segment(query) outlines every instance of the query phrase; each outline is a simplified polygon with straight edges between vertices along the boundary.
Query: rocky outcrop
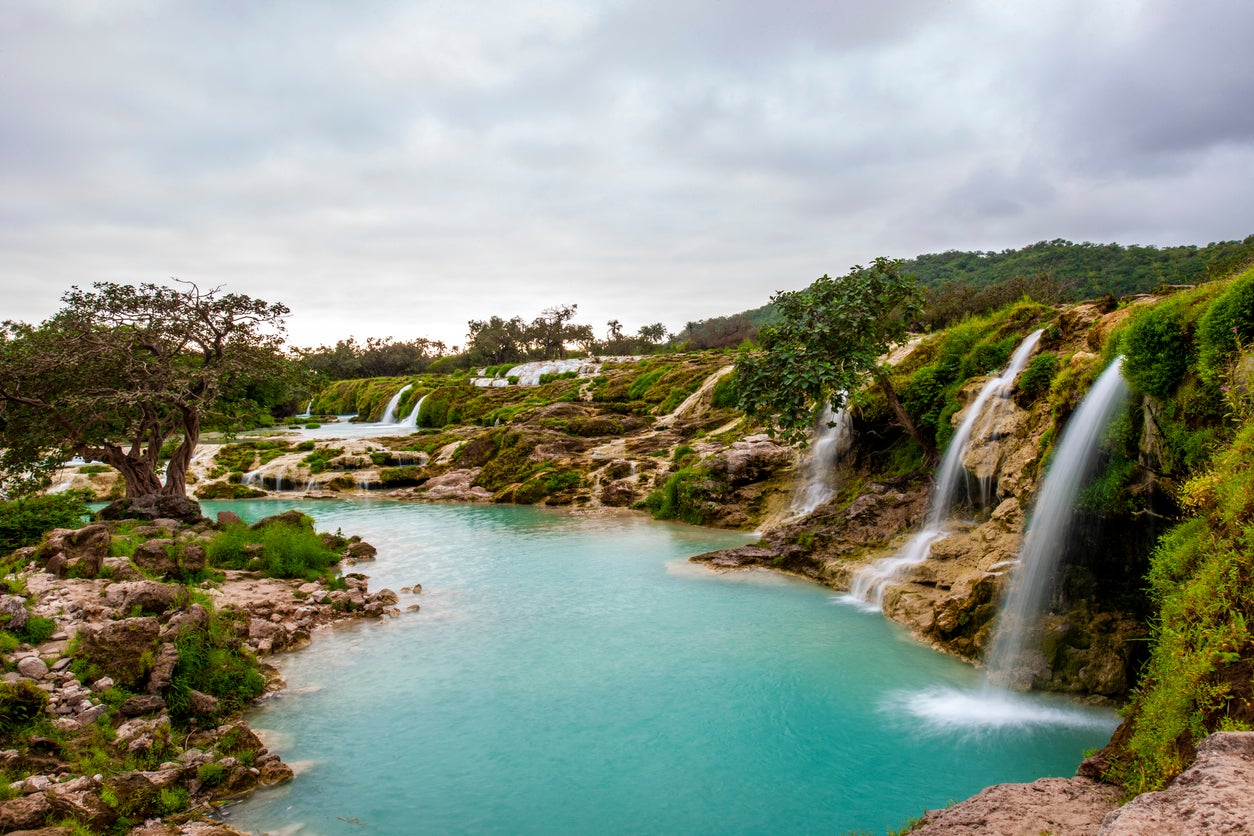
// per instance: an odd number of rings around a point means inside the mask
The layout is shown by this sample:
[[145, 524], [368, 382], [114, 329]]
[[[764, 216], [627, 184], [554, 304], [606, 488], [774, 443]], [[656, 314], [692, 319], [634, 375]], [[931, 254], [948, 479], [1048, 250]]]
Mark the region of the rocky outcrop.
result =
[[[910, 833], [922, 836], [1035, 836], [1046, 833], [1068, 836], [1097, 833], [1104, 817], [1118, 801], [1121, 792], [1116, 788], [1087, 778], [1044, 778], [1028, 784], [1004, 784], [987, 788], [975, 796], [944, 810], [929, 811]], [[1148, 830], [1141, 833], [1166, 833], [1171, 831]]]
[[1221, 732], [1208, 737], [1199, 745], [1195, 762], [1164, 790], [1142, 794], [1106, 816], [1098, 832], [1099, 836], [1139, 836], [1143, 834], [1244, 834], [1254, 832], [1254, 799], [1249, 791], [1254, 784], [1254, 732]]

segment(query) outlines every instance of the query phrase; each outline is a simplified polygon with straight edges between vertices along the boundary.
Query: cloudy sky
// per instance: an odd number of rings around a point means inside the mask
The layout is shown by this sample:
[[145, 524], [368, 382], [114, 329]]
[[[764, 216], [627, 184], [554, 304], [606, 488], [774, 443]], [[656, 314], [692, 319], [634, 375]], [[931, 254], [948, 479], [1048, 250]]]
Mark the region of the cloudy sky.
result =
[[633, 329], [658, 319], [669, 326], [765, 304], [769, 296], [882, 255], [1016, 247], [1044, 239], [1167, 245], [1242, 238], [1254, 231], [1254, 3], [943, 0], [516, 0], [413, 2], [301, 0], [0, 0], [0, 318], [43, 319], [71, 284], [187, 279], [289, 304], [291, 342], [306, 346], [354, 336], [431, 337], [461, 344], [468, 318], [537, 314], [550, 305], [573, 302], [600, 334], [611, 317]]

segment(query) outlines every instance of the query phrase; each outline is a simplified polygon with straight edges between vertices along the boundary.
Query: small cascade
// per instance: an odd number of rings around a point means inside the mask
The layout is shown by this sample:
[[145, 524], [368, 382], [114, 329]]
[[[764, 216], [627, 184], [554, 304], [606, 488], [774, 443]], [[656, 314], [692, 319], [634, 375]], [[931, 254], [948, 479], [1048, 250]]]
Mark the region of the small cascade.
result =
[[1030, 687], [1030, 673], [1017, 675], [1014, 666], [1026, 648], [1031, 630], [1045, 605], [1065, 549], [1067, 535], [1072, 524], [1077, 496], [1090, 473], [1106, 428], [1127, 399], [1128, 387], [1121, 374], [1121, 355], [1099, 377], [1067, 423], [1047, 474], [1041, 485], [1020, 551], [1018, 563], [1002, 606], [988, 662], [990, 681], [1016, 688]]
[[424, 394], [419, 399], [401, 426], [411, 428], [416, 428], [418, 424], [419, 413], [423, 402], [428, 395]]
[[1000, 400], [1009, 396], [1016, 378], [1023, 369], [1043, 332], [1038, 330], [1026, 337], [1017, 349], [1002, 374], [989, 380], [966, 411], [966, 415], [951, 439], [936, 475], [928, 515], [923, 529], [913, 536], [897, 555], [872, 562], [858, 571], [851, 581], [850, 596], [856, 602], [878, 609], [882, 606], [884, 592], [891, 581], [903, 570], [926, 560], [933, 543], [945, 534], [945, 526], [956, 491], [962, 480], [962, 462], [974, 427], [991, 399], [996, 397]]
[[798, 517], [806, 516], [819, 506], [829, 501], [835, 493], [834, 472], [839, 456], [848, 450], [851, 440], [851, 417], [845, 408], [833, 413], [830, 403], [825, 405], [814, 430], [814, 437], [808, 450], [804, 466], [805, 480], [794, 495], [791, 506], [792, 513]]
[[241, 481], [242, 484], [246, 486], [257, 486], [262, 480], [261, 468], [257, 468], [243, 474]]
[[413, 384], [407, 384], [398, 391], [391, 399], [388, 403], [382, 416], [378, 424], [384, 425], [396, 423], [396, 410], [403, 394], [411, 388]]
[[295, 417], [302, 418], [308, 418], [312, 416], [312, 405], [314, 401], [312, 397], [308, 402], [304, 411], [304, 412]]

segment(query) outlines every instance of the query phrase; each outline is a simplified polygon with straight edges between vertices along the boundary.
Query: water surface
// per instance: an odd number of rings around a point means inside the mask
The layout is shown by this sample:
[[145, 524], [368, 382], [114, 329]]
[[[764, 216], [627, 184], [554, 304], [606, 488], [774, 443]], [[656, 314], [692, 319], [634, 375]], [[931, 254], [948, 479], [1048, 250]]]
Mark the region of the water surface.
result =
[[298, 772], [296, 782], [260, 793], [230, 811], [232, 824], [255, 832], [348, 833], [839, 833], [854, 829], [877, 833], [993, 783], [1072, 774], [1084, 749], [1104, 743], [1115, 723], [1113, 715], [1045, 699], [984, 702], [981, 673], [916, 644], [881, 616], [834, 604], [829, 590], [766, 572], [716, 574], [684, 560], [691, 554], [744, 542], [743, 536], [619, 515], [587, 516], [530, 507], [399, 504], [382, 501], [322, 502], [204, 503], [207, 514], [228, 506], [250, 520], [293, 506], [316, 516], [320, 528], [361, 534], [379, 548], [379, 560], [364, 565], [373, 589], [423, 584], [421, 595], [401, 595], [401, 607], [420, 602], [422, 610], [393, 620], [322, 631], [308, 650], [276, 657], [290, 688], [249, 718]]

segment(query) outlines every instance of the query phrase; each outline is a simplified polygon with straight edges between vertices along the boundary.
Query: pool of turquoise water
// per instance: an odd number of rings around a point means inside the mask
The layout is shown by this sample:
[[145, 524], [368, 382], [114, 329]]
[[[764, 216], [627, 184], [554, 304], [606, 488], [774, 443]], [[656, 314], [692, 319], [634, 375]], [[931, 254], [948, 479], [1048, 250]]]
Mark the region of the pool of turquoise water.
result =
[[978, 671], [919, 645], [881, 616], [842, 605], [828, 589], [763, 571], [720, 574], [686, 561], [692, 554], [746, 542], [743, 535], [655, 522], [630, 514], [588, 515], [532, 507], [405, 504], [385, 501], [205, 502], [207, 514], [229, 506], [250, 521], [292, 506], [316, 517], [320, 529], [359, 534], [380, 549], [377, 561], [361, 565], [375, 589], [423, 584], [422, 594], [402, 595], [400, 605], [421, 604], [398, 618], [322, 630], [310, 648], [276, 658], [289, 688], [251, 713], [250, 721], [298, 772], [297, 780], [227, 809], [228, 821], [248, 831], [314, 834], [385, 833], [877, 833], [994, 783], [1072, 774], [1084, 749], [1104, 744], [1115, 724], [1114, 714], [1053, 699], [989, 694]]

